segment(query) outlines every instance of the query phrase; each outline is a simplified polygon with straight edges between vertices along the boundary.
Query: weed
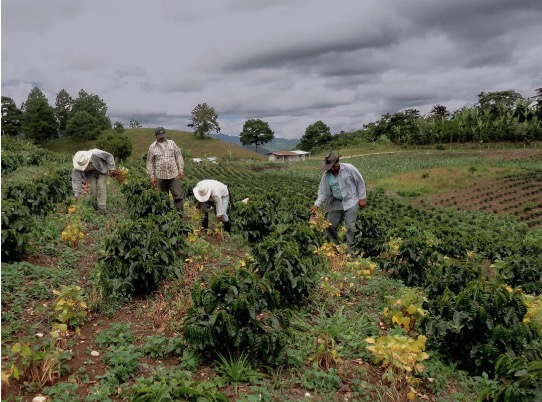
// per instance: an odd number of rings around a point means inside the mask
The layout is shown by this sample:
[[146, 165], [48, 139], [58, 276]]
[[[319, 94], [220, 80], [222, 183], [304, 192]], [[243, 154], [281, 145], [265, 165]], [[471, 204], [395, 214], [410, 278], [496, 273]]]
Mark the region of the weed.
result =
[[132, 378], [139, 365], [139, 359], [142, 355], [134, 345], [122, 345], [114, 348], [112, 351], [105, 353], [103, 358], [104, 362], [110, 366], [110, 371], [119, 382], [122, 383], [127, 381]]
[[195, 371], [201, 363], [201, 358], [199, 354], [194, 350], [190, 348], [186, 348], [183, 352], [179, 360], [181, 368], [191, 371]]
[[132, 344], [134, 337], [130, 329], [130, 324], [120, 323], [113, 323], [109, 329], [101, 331], [97, 336], [95, 341], [99, 347], [103, 348], [107, 348], [113, 346], [123, 346]]
[[87, 311], [87, 306], [82, 296], [82, 290], [80, 286], [63, 286], [60, 291], [56, 290], [53, 290], [53, 294], [57, 295], [54, 308], [54, 320], [73, 328], [83, 324]]
[[49, 396], [53, 401], [58, 402], [69, 402], [73, 401], [73, 398], [78, 388], [76, 384], [65, 382], [61, 382], [52, 386], [48, 387], [43, 390], [43, 393]]
[[233, 386], [235, 395], [238, 395], [238, 387], [240, 383], [248, 383], [246, 382], [254, 383], [259, 381], [262, 377], [262, 375], [253, 369], [250, 363], [248, 354], [241, 353], [237, 358], [230, 355], [227, 358], [220, 354], [218, 356], [220, 360], [216, 368], [225, 379], [229, 383]]
[[313, 363], [312, 369], [306, 370], [301, 376], [301, 383], [308, 389], [323, 393], [333, 392], [337, 391], [342, 381], [336, 370], [332, 368], [326, 371], [321, 370], [316, 363]]

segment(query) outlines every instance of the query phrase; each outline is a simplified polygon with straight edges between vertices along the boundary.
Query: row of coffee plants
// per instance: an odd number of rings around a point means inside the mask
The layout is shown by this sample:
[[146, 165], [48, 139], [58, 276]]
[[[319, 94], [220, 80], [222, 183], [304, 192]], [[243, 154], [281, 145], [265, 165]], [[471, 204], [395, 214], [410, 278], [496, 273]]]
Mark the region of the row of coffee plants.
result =
[[[509, 384], [512, 378], [496, 365], [503, 356], [514, 356], [528, 366], [542, 357], [541, 329], [539, 325], [526, 319], [529, 294], [539, 298], [542, 291], [542, 259], [542, 235], [540, 231], [531, 231], [511, 218], [452, 210], [439, 210], [429, 211], [396, 202], [380, 192], [370, 192], [369, 207], [361, 213], [357, 228], [357, 248], [367, 256], [376, 259], [384, 272], [424, 291], [427, 299], [422, 306], [428, 315], [419, 329], [426, 335], [428, 347], [447, 357], [450, 362], [474, 374], [486, 373], [499, 376], [503, 384]], [[278, 173], [275, 180], [266, 180], [267, 190], [257, 195], [251, 194], [255, 202], [239, 206], [232, 214], [236, 226], [255, 247], [252, 253], [258, 255], [257, 250], [275, 236], [275, 231], [289, 227], [308, 218], [307, 211], [311, 201], [311, 190], [294, 177], [290, 186], [280, 186], [286, 179]], [[286, 254], [292, 268], [301, 263], [284, 251], [277, 255], [271, 250], [267, 251], [269, 260], [282, 258]], [[533, 393], [540, 382], [531, 382], [520, 392]], [[275, 287], [281, 294], [287, 294], [287, 289]], [[398, 315], [397, 321], [406, 320]], [[266, 260], [271, 267], [274, 263]]]
[[30, 144], [25, 144], [15, 139], [3, 138], [2, 146], [2, 262], [20, 261], [28, 249], [28, 240], [27, 235], [31, 228], [29, 224], [31, 215], [43, 216], [56, 209], [59, 203], [67, 203], [71, 194], [70, 185], [70, 170], [65, 163], [67, 158]]
[[109, 299], [124, 302], [135, 296], [144, 296], [157, 289], [161, 281], [169, 277], [180, 276], [182, 268], [182, 251], [186, 244], [186, 234], [192, 230], [184, 224], [179, 214], [173, 211], [168, 195], [159, 191], [151, 186], [147, 177], [134, 177], [121, 187], [126, 199], [128, 220], [120, 225], [112, 235], [105, 240], [105, 246], [96, 266], [96, 275], [101, 295]]
[[61, 163], [65, 163], [70, 160], [69, 156], [53, 152], [24, 141], [6, 136], [2, 136], [2, 153], [1, 164], [2, 176], [13, 172], [23, 166], [39, 166], [48, 162]]

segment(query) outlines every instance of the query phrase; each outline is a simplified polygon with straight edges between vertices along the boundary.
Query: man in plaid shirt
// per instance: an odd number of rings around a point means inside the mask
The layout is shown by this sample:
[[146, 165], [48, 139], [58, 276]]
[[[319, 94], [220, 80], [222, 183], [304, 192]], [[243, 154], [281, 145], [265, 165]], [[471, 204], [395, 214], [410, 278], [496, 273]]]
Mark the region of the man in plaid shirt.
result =
[[180, 149], [175, 142], [166, 138], [166, 130], [162, 127], [158, 127], [155, 131], [156, 141], [150, 145], [147, 156], [147, 172], [150, 176], [153, 187], [157, 186], [160, 191], [172, 194], [175, 207], [179, 213], [183, 213], [183, 196], [181, 186], [181, 180], [184, 179], [184, 161]]

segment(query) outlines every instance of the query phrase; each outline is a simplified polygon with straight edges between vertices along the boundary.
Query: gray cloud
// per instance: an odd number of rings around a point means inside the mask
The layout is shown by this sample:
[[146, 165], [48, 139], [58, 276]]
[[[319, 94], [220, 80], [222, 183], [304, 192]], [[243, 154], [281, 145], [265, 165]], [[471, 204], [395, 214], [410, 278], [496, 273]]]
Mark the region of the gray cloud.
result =
[[205, 102], [216, 108], [223, 133], [238, 135], [246, 119], [259, 118], [267, 120], [278, 137], [299, 138], [309, 124], [322, 119], [334, 132], [359, 128], [383, 115], [414, 107], [427, 114], [434, 104], [443, 104], [450, 110], [475, 103], [477, 93], [513, 89], [525, 96], [533, 96], [535, 89], [542, 86], [542, 24], [542, 3], [538, 0], [458, 0], [451, 2], [427, 0], [334, 0], [273, 1], [233, 0], [186, 1], [164, 0], [149, 2], [124, 0], [81, 2], [66, 0], [3, 0], [2, 5], [2, 95], [11, 97], [19, 104], [24, 101], [33, 85], [38, 84], [53, 105], [57, 92], [65, 88], [74, 98], [80, 89], [99, 95], [107, 104], [110, 117], [127, 125], [132, 117], [149, 127], [161, 125], [173, 129], [186, 129], [191, 110], [199, 103]]

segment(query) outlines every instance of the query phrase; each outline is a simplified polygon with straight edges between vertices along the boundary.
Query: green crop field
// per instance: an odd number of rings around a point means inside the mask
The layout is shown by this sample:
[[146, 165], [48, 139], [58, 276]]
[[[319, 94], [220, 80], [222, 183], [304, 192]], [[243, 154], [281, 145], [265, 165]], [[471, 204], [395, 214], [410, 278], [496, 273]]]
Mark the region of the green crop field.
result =
[[[356, 254], [348, 255], [344, 246], [334, 248], [326, 241], [324, 214], [311, 219], [310, 208], [315, 199], [320, 178], [320, 156], [293, 163], [276, 163], [213, 139], [199, 140], [187, 133], [170, 134], [192, 156], [219, 156], [218, 164], [186, 163], [183, 185], [186, 215], [178, 216], [168, 198], [151, 187], [142, 158], [153, 137], [151, 129], [132, 129], [133, 157], [121, 165], [129, 170], [127, 182], [107, 178], [108, 212], [97, 214], [85, 194], [75, 203], [71, 193], [71, 155], [79, 147], [60, 139], [46, 145], [48, 150], [10, 140], [2, 142], [2, 401], [26, 401], [41, 393], [54, 401], [178, 401], [397, 401], [410, 400], [451, 401], [534, 400], [542, 389], [541, 368], [542, 342], [542, 152], [538, 149], [408, 149], [392, 148], [342, 150], [342, 161], [357, 166], [368, 186], [368, 207], [359, 212], [355, 240]], [[233, 226], [231, 235], [214, 221], [206, 231], [200, 227], [202, 213], [194, 207], [193, 186], [200, 180], [213, 178], [229, 184], [235, 201], [229, 213]]]

